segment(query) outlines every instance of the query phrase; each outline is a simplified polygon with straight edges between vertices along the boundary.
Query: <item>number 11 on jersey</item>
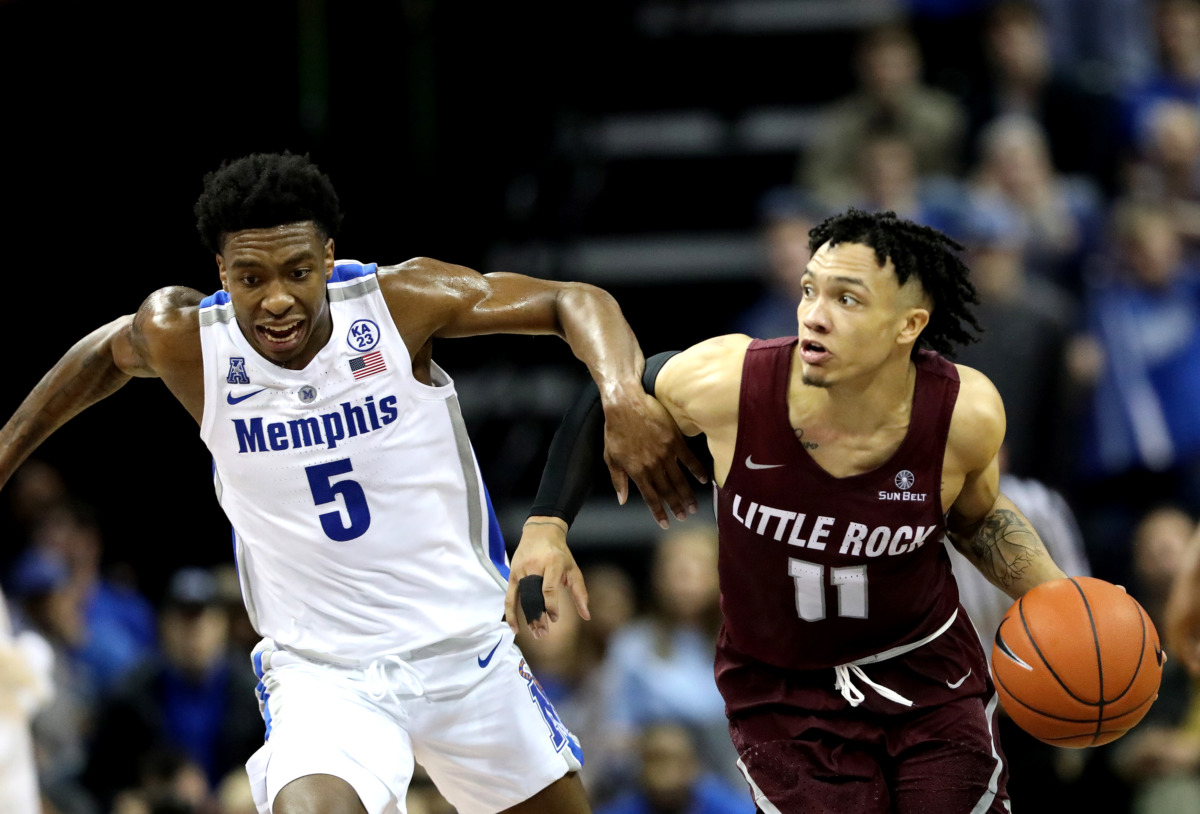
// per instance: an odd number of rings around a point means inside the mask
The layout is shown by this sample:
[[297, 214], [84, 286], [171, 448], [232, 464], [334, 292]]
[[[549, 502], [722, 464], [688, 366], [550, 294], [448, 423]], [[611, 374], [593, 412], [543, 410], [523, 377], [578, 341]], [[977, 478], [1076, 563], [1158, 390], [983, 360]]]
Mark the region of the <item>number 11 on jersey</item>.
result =
[[[825, 566], [789, 557], [788, 567], [795, 584], [795, 599], [797, 612], [800, 618], [806, 621], [818, 621], [826, 618]], [[866, 565], [831, 568], [829, 583], [837, 589], [838, 603], [838, 617], [867, 618], [867, 582]]]

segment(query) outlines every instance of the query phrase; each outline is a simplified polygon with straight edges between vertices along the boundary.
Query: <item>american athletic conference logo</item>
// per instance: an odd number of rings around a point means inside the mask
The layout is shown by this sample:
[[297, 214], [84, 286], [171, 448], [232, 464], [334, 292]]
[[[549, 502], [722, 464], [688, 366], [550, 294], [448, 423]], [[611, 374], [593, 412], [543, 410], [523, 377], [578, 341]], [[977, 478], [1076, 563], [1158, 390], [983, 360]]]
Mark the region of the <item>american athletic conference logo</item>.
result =
[[380, 337], [380, 332], [376, 323], [369, 319], [358, 319], [351, 325], [346, 338], [348, 345], [357, 352], [364, 352], [372, 350], [378, 344]]
[[923, 502], [927, 499], [927, 494], [910, 491], [915, 484], [915, 475], [909, 470], [905, 469], [900, 471], [895, 475], [894, 484], [901, 491], [892, 491], [882, 490], [878, 491], [878, 499], [882, 501]]

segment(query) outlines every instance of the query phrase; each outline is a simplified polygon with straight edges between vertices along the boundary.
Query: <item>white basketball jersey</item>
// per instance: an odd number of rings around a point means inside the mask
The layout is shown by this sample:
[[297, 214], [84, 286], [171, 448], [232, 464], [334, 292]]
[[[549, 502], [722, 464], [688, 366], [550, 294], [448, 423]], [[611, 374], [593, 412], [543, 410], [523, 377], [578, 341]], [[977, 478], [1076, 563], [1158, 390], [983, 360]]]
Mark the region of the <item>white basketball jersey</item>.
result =
[[508, 566], [503, 540], [467, 434], [451, 379], [432, 364], [433, 387], [414, 379], [411, 358], [384, 302], [374, 266], [340, 260], [327, 287], [333, 328], [330, 340], [302, 371], [282, 368], [261, 357], [240, 332], [228, 294], [219, 292], [200, 303], [200, 328], [204, 360], [205, 394], [201, 436], [213, 454], [217, 497], [234, 529], [234, 546], [245, 604], [257, 633], [301, 654], [342, 663], [365, 663], [386, 654], [407, 652], [450, 638], [469, 636], [495, 626], [502, 617]]

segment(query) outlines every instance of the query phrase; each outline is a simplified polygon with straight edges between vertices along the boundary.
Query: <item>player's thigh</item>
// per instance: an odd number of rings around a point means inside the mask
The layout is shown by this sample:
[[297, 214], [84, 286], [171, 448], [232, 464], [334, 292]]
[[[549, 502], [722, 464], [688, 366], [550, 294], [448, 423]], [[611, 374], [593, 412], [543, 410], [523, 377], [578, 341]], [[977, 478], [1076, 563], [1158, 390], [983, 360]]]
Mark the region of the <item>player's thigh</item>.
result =
[[506, 814], [590, 814], [591, 810], [585, 790], [577, 772], [573, 772], [555, 781], [529, 799], [506, 810]]
[[731, 734], [739, 753], [738, 767], [749, 784], [758, 809], [767, 814], [892, 814], [890, 796], [880, 759], [881, 753], [871, 733], [848, 721], [844, 727], [838, 720], [801, 715], [778, 716], [763, 712], [731, 722]]
[[338, 777], [323, 774], [304, 776], [290, 782], [279, 791], [274, 800], [271, 814], [368, 814], [355, 789], [346, 781]]
[[270, 734], [265, 744], [246, 764], [259, 812], [270, 810], [275, 814], [298, 814], [311, 810], [325, 814], [325, 809], [310, 801], [328, 799], [333, 811], [355, 811], [343, 789], [348, 786], [367, 814], [383, 814], [401, 809], [413, 769], [412, 744], [402, 725], [328, 671], [295, 666], [271, 671], [266, 678], [266, 716]]
[[994, 695], [989, 698], [966, 697], [918, 716], [903, 728], [891, 733], [889, 746], [897, 757], [890, 770], [889, 784], [893, 789], [897, 814], [957, 814], [967, 812], [998, 814], [1007, 811], [1007, 768], [996, 733], [997, 702]]
[[415, 758], [425, 768], [443, 796], [461, 814], [496, 814], [529, 803], [535, 807], [516, 810], [577, 812], [589, 810], [577, 779], [563, 779], [581, 768], [583, 757], [577, 740], [564, 725], [521, 657], [519, 649], [513, 646], [496, 655], [499, 664], [462, 697], [429, 702], [411, 723]]

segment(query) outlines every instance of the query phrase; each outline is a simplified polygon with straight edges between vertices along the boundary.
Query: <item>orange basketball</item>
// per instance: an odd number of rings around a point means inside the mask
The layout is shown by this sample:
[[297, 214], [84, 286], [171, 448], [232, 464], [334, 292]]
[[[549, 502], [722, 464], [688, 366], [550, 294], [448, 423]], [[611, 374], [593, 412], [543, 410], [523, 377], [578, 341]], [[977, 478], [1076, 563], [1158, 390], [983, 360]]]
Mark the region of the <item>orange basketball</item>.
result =
[[992, 673], [1003, 708], [1024, 731], [1051, 745], [1076, 748], [1101, 745], [1117, 739], [1141, 720], [1157, 697], [1165, 660], [1155, 627], [1141, 605], [1118, 586], [1090, 577], [1072, 577], [1045, 583], [1027, 592], [1010, 607], [996, 630], [992, 654]]

